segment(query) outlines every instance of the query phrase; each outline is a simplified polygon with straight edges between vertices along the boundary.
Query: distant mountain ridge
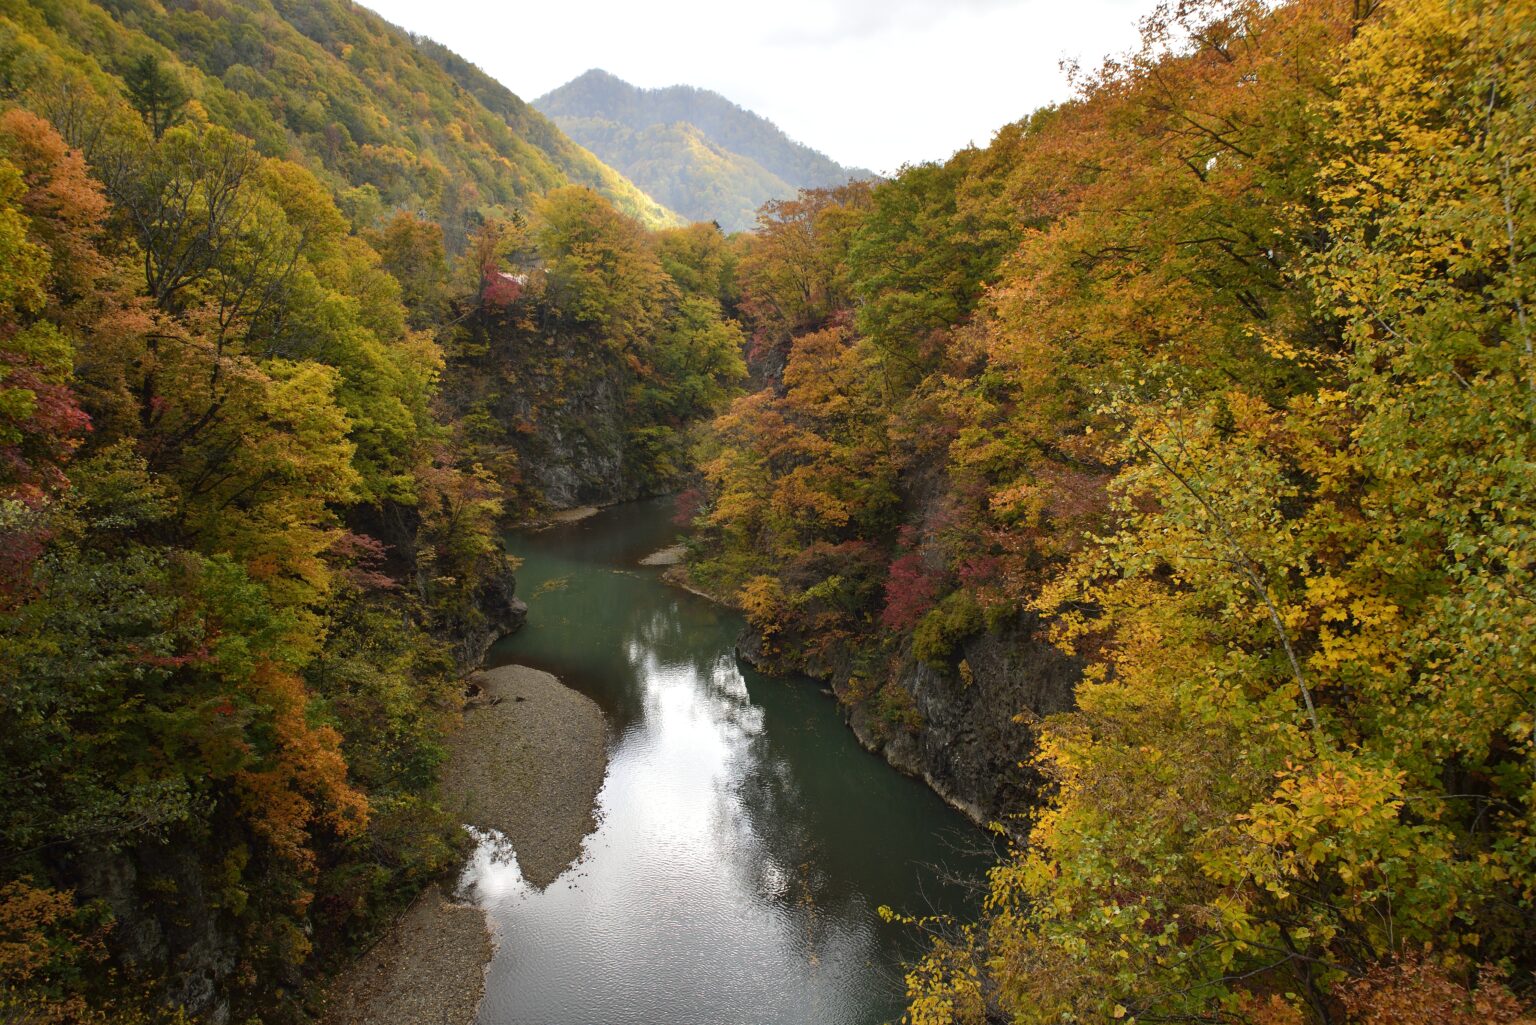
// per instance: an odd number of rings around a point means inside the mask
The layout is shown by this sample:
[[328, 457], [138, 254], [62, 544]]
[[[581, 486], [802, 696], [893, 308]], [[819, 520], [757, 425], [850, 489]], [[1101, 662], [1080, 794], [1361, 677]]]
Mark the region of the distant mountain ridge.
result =
[[875, 177], [868, 169], [846, 167], [810, 147], [793, 140], [770, 121], [713, 92], [688, 86], [642, 89], [596, 68], [532, 102], [535, 108], [552, 119], [561, 130], [666, 206], [694, 220], [716, 220], [728, 231], [752, 227], [757, 207], [771, 199], [792, 197], [799, 189], [840, 185], [851, 179]]

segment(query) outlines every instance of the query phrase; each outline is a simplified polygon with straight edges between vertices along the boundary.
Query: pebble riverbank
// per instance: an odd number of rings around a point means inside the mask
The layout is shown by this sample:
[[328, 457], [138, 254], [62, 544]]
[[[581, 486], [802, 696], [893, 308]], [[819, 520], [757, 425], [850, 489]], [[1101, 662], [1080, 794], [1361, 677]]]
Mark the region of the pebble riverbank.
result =
[[[450, 739], [450, 757], [443, 780], [445, 807], [474, 829], [498, 831], [514, 851], [525, 879], [536, 888], [548, 886], [580, 857], [584, 837], [595, 828], [594, 806], [606, 770], [607, 728], [598, 705], [547, 673], [521, 666], [505, 666], [476, 674], [479, 693], [467, 705], [462, 726]], [[493, 947], [483, 912], [477, 907], [454, 903], [436, 885], [425, 892], [370, 951], [330, 986], [324, 1025], [468, 1025], [475, 1020]]]

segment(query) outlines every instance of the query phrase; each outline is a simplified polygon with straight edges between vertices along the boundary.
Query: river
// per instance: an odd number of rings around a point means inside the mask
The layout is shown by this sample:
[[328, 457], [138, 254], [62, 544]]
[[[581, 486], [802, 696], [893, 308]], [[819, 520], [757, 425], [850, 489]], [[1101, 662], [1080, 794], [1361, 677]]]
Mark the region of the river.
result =
[[479, 1025], [871, 1025], [897, 1019], [902, 1005], [901, 965], [920, 949], [912, 928], [879, 920], [880, 904], [913, 914], [974, 912], [974, 885], [988, 862], [985, 837], [926, 788], [859, 748], [831, 696], [811, 680], [767, 677], [738, 662], [732, 651], [740, 616], [666, 584], [638, 560], [676, 539], [669, 500], [616, 506], [584, 521], [508, 536], [508, 550], [523, 560], [518, 589], [531, 607], [527, 627], [492, 650], [488, 665], [519, 663], [547, 670], [597, 701], [609, 719], [610, 765], [599, 799], [599, 827], [586, 839], [584, 859], [541, 893], [524, 883], [515, 863], [484, 842], [464, 872], [461, 891], [488, 911], [498, 938]]

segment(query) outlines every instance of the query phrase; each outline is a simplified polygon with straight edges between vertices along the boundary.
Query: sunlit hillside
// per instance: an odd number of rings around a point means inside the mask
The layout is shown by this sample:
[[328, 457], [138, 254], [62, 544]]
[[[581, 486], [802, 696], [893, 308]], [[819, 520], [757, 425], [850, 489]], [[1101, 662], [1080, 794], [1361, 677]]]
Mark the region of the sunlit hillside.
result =
[[768, 120], [711, 91], [682, 86], [641, 90], [601, 70], [592, 70], [533, 102], [565, 132], [660, 200], [693, 220], [716, 220], [727, 232], [752, 228], [757, 210], [764, 202], [792, 198], [799, 189], [836, 186], [874, 176], [869, 171], [841, 166], [823, 154], [793, 140]]
[[169, 88], [185, 93], [213, 121], [250, 138], [262, 154], [298, 159], [330, 183], [345, 209], [358, 221], [396, 207], [415, 210], [443, 223], [453, 244], [480, 215], [522, 209], [539, 193], [567, 183], [591, 185], [620, 209], [651, 224], [677, 223], [677, 217], [560, 133], [538, 112], [464, 60], [428, 40], [413, 37], [364, 8], [342, 0], [198, 0], [162, 5], [152, 0], [136, 0], [99, 4], [84, 0], [15, 1], [6, 6], [12, 52], [38, 54], [7, 65], [11, 89], [35, 88], [50, 59], [89, 78], [122, 76], [147, 56], [163, 61]]

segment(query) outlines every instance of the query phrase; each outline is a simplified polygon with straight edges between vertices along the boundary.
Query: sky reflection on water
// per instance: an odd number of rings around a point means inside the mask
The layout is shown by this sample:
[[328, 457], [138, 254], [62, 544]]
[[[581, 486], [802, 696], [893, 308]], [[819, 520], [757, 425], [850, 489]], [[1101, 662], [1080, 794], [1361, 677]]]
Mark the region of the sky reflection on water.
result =
[[494, 837], [484, 838], [462, 878], [465, 895], [490, 909], [499, 944], [481, 1011], [480, 1025], [807, 1025], [872, 1025], [900, 1014], [900, 959], [913, 953], [914, 936], [877, 918], [880, 903], [913, 912], [966, 909], [971, 895], [937, 878], [936, 863], [976, 876], [986, 861], [956, 848], [980, 846], [981, 836], [926, 789], [859, 749], [830, 698], [810, 681], [771, 679], [738, 664], [731, 647], [740, 625], [735, 615], [662, 584], [658, 571], [635, 567], [639, 558], [672, 539], [668, 503], [652, 502], [617, 508], [580, 524], [509, 538], [509, 548], [525, 559], [518, 590], [531, 597], [529, 627], [493, 652], [492, 663], [522, 662], [555, 672], [602, 704], [612, 729], [609, 771], [599, 798], [599, 827], [586, 841], [583, 859], [543, 892], [531, 889]]

